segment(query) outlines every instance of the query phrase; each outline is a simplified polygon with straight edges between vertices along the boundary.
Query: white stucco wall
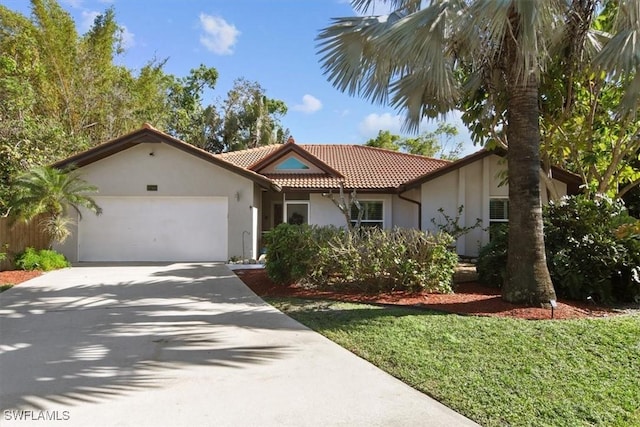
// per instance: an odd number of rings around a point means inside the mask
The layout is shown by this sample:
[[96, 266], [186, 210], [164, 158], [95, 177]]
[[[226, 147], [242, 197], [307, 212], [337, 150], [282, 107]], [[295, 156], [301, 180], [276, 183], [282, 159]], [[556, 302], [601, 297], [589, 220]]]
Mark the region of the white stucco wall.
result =
[[[329, 198], [321, 196], [323, 194], [313, 193], [310, 196], [309, 223], [321, 226], [332, 225], [340, 227], [346, 226], [346, 220], [342, 213]], [[383, 216], [384, 228], [392, 228], [394, 219], [392, 195], [386, 194], [370, 194], [362, 193], [357, 196], [359, 201], [383, 201]]]
[[[211, 196], [228, 197], [228, 241], [228, 256], [242, 256], [243, 230], [252, 233], [252, 215], [251, 206], [261, 207], [254, 193], [254, 182], [246, 178], [168, 145], [160, 143], [143, 143], [83, 167], [79, 171], [83, 179], [98, 187], [100, 196]], [[77, 230], [73, 230], [73, 234], [59, 249], [74, 263], [78, 258]], [[147, 191], [147, 185], [157, 185], [159, 191]], [[251, 243], [253, 236], [247, 237], [245, 232], [245, 239]], [[220, 221], [218, 217], [211, 221]]]
[[337, 206], [327, 197], [323, 197], [322, 194], [316, 193], [310, 194], [309, 223], [320, 226], [334, 225], [340, 227], [346, 227], [346, 221], [344, 216]]
[[[418, 222], [419, 208], [417, 204], [402, 199], [397, 195], [393, 195], [392, 202], [393, 227], [410, 228], [418, 228]], [[421, 198], [421, 194], [419, 189], [412, 189], [401, 194], [403, 197], [409, 199], [420, 202]]]
[[[437, 223], [443, 223], [444, 219], [437, 209], [443, 208], [446, 214], [453, 218], [457, 215], [458, 206], [465, 206], [459, 225], [464, 226], [471, 226], [475, 224], [478, 217], [482, 220], [481, 228], [476, 228], [458, 240], [457, 245], [458, 254], [470, 256], [477, 256], [479, 248], [489, 242], [489, 232], [482, 229], [489, 227], [489, 199], [494, 198], [508, 198], [508, 184], [500, 185], [504, 179], [506, 168], [506, 163], [500, 156], [491, 155], [439, 177], [425, 183], [421, 187], [422, 209], [422, 226], [424, 230], [437, 231], [437, 227], [432, 222], [433, 217]], [[567, 190], [566, 185], [559, 181], [553, 180], [560, 195], [565, 195]], [[543, 203], [547, 202], [546, 194], [543, 190], [542, 199]]]

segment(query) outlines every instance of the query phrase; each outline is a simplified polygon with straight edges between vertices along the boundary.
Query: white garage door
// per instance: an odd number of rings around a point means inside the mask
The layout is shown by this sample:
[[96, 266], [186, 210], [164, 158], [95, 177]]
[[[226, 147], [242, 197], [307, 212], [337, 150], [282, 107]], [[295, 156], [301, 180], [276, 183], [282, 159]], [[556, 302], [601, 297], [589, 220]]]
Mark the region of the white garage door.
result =
[[103, 210], [102, 215], [84, 214], [78, 226], [79, 261], [227, 261], [227, 198], [221, 197], [95, 197], [96, 202]]

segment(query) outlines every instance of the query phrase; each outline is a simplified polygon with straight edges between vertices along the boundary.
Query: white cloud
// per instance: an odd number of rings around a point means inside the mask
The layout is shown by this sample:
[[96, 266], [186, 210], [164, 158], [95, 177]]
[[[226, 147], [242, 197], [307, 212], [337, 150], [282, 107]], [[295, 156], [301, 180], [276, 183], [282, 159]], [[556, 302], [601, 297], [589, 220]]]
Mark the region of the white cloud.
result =
[[84, 33], [90, 30], [94, 23], [95, 19], [101, 13], [97, 11], [83, 10], [81, 14], [81, 20], [79, 28], [82, 33]]
[[322, 107], [322, 103], [320, 100], [309, 94], [305, 94], [302, 98], [302, 103], [294, 106], [292, 110], [299, 111], [305, 113], [313, 113], [319, 111]]
[[129, 31], [128, 29], [125, 25], [121, 25], [120, 27], [122, 40], [122, 46], [125, 50], [133, 47], [136, 45], [135, 38], [135, 34]]
[[202, 28], [204, 32], [200, 37], [201, 44], [205, 46], [207, 50], [220, 55], [229, 55], [233, 53], [233, 47], [237, 41], [240, 31], [233, 25], [226, 22], [223, 18], [202, 13], [199, 17]]
[[400, 134], [403, 121], [403, 118], [399, 115], [394, 115], [390, 113], [385, 113], [379, 114], [375, 113], [371, 113], [364, 118], [358, 125], [359, 131], [362, 136], [369, 139], [375, 137], [380, 130], [388, 130], [394, 134]]

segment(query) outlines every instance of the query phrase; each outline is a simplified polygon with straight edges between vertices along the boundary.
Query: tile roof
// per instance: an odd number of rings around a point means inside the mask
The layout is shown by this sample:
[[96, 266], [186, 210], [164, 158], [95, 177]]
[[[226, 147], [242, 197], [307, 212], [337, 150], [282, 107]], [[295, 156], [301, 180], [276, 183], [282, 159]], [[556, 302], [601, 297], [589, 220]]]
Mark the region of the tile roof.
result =
[[274, 144], [251, 149], [248, 149], [217, 154], [215, 156], [241, 167], [249, 169], [249, 167], [282, 148], [284, 146], [280, 144]]
[[275, 183], [281, 187], [295, 189], [340, 189], [340, 182], [344, 181], [344, 178], [335, 177], [324, 174], [268, 174], [267, 176]]
[[[388, 190], [395, 189], [405, 183], [419, 178], [451, 163], [450, 161], [437, 159], [359, 145], [296, 144], [300, 147], [344, 176], [344, 189], [377, 190]], [[340, 179], [328, 173], [326, 175], [318, 174], [263, 174], [281, 187], [307, 189], [339, 188]], [[277, 151], [287, 149], [287, 145], [273, 145], [234, 152], [219, 154], [218, 157], [241, 167], [249, 168], [253, 165], [261, 163], [269, 156], [276, 155]]]

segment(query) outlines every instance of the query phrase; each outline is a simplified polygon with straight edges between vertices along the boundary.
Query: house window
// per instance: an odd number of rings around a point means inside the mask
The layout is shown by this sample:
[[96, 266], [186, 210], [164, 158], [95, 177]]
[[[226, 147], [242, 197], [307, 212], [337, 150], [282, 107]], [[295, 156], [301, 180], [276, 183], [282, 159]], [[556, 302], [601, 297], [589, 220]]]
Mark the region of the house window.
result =
[[299, 225], [304, 224], [308, 224], [309, 208], [309, 202], [299, 202], [285, 202], [285, 221], [289, 224]]
[[[361, 210], [363, 211], [360, 225], [366, 227], [374, 227], [383, 228], [384, 224], [383, 217], [383, 201], [360, 201]], [[359, 211], [355, 206], [352, 206], [351, 213], [351, 223], [355, 226], [357, 222]]]
[[303, 163], [299, 160], [293, 157], [289, 157], [289, 158], [278, 164], [275, 169], [278, 170], [308, 170], [310, 167]]
[[494, 199], [490, 199], [489, 208], [489, 235], [491, 240], [494, 235], [497, 228], [506, 226], [508, 224], [509, 212], [509, 203], [508, 199], [504, 198], [496, 198]]

